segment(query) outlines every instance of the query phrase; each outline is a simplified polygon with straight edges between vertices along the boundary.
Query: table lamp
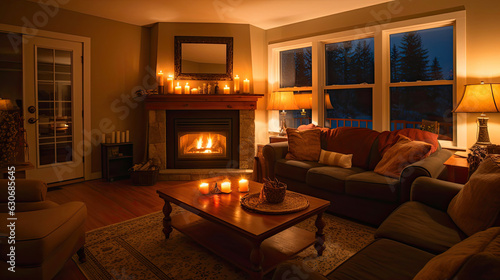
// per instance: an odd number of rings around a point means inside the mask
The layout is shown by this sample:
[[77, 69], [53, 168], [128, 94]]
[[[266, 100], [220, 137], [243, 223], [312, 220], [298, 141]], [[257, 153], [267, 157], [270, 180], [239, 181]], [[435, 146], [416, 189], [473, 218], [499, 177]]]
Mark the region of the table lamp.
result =
[[305, 110], [308, 109], [312, 109], [312, 93], [307, 93], [309, 94], [296, 94], [294, 95], [296, 103], [299, 109], [301, 109], [301, 115], [304, 116], [307, 114]]
[[267, 110], [280, 110], [280, 131], [279, 135], [282, 136], [286, 135], [286, 110], [298, 110], [299, 108], [296, 103], [293, 92], [288, 92], [282, 91], [284, 92], [272, 92], [271, 95], [268, 106], [267, 105]]
[[481, 82], [481, 84], [466, 85], [465, 92], [457, 107], [452, 111], [455, 113], [482, 113], [477, 119], [478, 130], [477, 137], [477, 141], [473, 146], [477, 146], [486, 147], [491, 144], [487, 127], [488, 117], [486, 117], [485, 113], [496, 113], [500, 112], [500, 84], [494, 84]]

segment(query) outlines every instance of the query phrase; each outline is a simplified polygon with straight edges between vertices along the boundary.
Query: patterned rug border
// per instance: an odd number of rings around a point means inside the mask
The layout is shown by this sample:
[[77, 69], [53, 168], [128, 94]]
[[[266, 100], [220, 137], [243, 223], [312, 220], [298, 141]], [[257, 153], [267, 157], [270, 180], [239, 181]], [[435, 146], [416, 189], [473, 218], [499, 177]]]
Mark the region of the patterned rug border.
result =
[[[92, 280], [129, 279], [140, 279], [133, 276], [129, 278], [122, 278], [123, 275], [128, 275], [132, 272], [145, 268], [154, 279], [165, 280], [180, 280], [179, 275], [165, 269], [165, 263], [160, 262], [143, 249], [141, 253], [141, 246], [137, 247], [137, 242], [131, 237], [139, 233], [131, 233], [131, 229], [137, 229], [148, 228], [153, 220], [156, 224], [162, 216], [162, 211], [157, 211], [148, 214], [95, 229], [86, 232], [87, 240], [85, 247], [87, 258], [87, 263], [79, 263], [76, 254], [72, 259], [85, 277]], [[368, 244], [367, 234], [371, 235], [372, 241], [375, 228], [326, 213], [329, 218], [330, 227], [332, 236], [329, 249], [333, 252], [329, 258], [318, 259], [313, 256], [313, 249], [308, 252], [304, 251], [292, 259], [301, 261], [326, 275], [360, 249], [360, 244], [364, 244], [361, 248]], [[108, 253], [107, 256], [102, 249], [103, 244], [110, 246], [118, 246], [122, 253], [134, 259], [139, 267], [131, 265], [125, 268], [122, 264], [110, 265], [108, 259], [102, 258], [112, 258], [116, 255]], [[341, 240], [336, 241], [335, 236], [340, 236], [341, 232], [346, 240], [362, 237], [359, 242], [349, 242], [344, 244]], [[313, 221], [305, 220], [302, 227], [309, 230], [313, 229]], [[174, 212], [181, 214], [186, 210], [179, 207], [174, 207]], [[210, 273], [210, 265], [204, 273]], [[145, 220], [142, 226], [139, 220]], [[205, 279], [196, 277], [188, 279]], [[208, 256], [212, 258], [219, 258], [216, 256]], [[222, 275], [219, 270], [216, 275]], [[208, 274], [211, 278], [215, 274]], [[226, 279], [230, 274], [225, 274]]]

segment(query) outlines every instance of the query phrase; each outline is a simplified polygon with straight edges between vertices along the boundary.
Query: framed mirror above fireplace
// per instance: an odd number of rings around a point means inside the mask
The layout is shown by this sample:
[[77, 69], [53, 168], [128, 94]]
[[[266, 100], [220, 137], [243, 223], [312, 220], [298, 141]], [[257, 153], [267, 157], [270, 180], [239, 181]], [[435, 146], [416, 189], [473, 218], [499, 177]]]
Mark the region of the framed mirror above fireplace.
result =
[[233, 37], [215, 37], [193, 36], [175, 36], [174, 41], [174, 51], [175, 79], [180, 80], [232, 80], [233, 64]]

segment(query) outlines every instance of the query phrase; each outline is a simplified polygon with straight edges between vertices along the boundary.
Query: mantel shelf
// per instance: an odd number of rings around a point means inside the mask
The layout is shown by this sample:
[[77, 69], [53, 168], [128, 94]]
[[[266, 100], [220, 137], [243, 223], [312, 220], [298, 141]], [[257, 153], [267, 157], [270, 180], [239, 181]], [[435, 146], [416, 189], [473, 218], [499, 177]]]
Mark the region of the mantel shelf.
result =
[[150, 95], [145, 98], [145, 105], [147, 110], [256, 110], [258, 99], [264, 96], [263, 94], [230, 94], [224, 95], [220, 94], [216, 95], [198, 94], [182, 94], [178, 95], [172, 94], [168, 94], [164, 95]]

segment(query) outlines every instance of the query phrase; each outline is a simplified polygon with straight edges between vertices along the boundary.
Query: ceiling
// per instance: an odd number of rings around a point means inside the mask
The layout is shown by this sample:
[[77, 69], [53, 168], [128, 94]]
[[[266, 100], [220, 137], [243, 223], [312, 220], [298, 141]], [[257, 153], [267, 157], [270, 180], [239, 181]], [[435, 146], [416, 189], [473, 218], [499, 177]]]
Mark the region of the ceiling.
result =
[[[218, 23], [235, 23], [250, 24], [263, 29], [267, 29], [343, 12], [392, 1], [393, 0], [72, 0], [60, 7], [62, 8], [78, 12], [141, 26], [152, 24], [158, 22], [195, 22]], [[34, 2], [39, 2], [39, 0], [28, 0]]]

